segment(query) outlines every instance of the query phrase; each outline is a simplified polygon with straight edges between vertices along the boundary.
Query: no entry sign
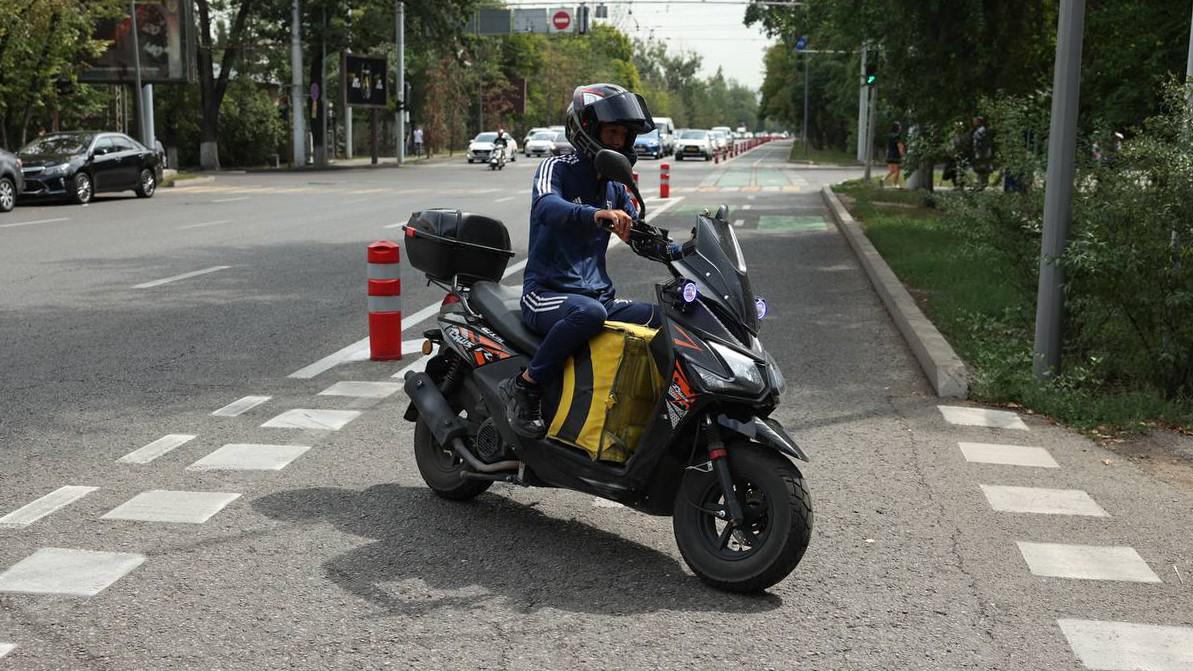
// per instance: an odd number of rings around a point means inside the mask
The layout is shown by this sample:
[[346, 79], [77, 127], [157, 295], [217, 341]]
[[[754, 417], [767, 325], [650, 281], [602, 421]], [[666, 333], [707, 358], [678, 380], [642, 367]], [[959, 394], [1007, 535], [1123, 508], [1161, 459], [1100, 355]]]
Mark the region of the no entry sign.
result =
[[549, 10], [550, 20], [550, 30], [555, 33], [564, 32], [572, 32], [574, 27], [573, 24], [572, 11], [566, 8], [557, 8]]

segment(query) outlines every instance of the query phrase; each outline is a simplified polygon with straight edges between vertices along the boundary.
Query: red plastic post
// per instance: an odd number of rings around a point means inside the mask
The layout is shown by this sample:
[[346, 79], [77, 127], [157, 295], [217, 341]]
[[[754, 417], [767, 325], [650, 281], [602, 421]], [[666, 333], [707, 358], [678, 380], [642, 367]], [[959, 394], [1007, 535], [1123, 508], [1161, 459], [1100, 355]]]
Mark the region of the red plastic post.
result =
[[660, 165], [660, 198], [665, 199], [669, 198], [670, 185], [669, 184], [669, 172], [670, 166], [667, 162]]
[[400, 251], [397, 243], [390, 241], [378, 241], [368, 245], [367, 268], [368, 322], [371, 359], [376, 361], [397, 360], [402, 358], [401, 298], [400, 293]]

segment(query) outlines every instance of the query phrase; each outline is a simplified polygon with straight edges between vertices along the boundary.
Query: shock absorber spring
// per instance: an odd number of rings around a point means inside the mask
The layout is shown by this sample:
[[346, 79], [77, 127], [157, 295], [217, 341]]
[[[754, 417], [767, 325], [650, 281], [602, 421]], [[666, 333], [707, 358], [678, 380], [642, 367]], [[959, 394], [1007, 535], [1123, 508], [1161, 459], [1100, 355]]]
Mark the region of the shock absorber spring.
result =
[[452, 355], [447, 371], [440, 386], [441, 393], [447, 396], [455, 392], [458, 386], [463, 378], [465, 369], [465, 362], [458, 356]]

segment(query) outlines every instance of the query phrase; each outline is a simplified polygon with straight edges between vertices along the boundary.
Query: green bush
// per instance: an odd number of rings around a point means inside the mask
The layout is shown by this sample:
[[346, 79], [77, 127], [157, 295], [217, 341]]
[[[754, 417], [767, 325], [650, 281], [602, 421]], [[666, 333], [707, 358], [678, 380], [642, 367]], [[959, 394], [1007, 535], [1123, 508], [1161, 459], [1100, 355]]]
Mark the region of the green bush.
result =
[[236, 78], [229, 86], [221, 106], [219, 130], [219, 143], [220, 161], [222, 165], [251, 166], [269, 163], [286, 135], [286, 125], [277, 108], [267, 94], [250, 81]]

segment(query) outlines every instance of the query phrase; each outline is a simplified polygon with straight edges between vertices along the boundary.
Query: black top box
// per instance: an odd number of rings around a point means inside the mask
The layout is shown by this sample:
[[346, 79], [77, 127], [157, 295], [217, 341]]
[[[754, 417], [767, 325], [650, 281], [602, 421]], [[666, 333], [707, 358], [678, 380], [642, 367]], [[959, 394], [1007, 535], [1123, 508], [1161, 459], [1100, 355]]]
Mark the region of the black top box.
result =
[[507, 229], [501, 221], [487, 217], [454, 209], [429, 209], [413, 213], [403, 228], [406, 241], [406, 253], [411, 264], [432, 279], [446, 283], [457, 282], [462, 286], [469, 286], [478, 279], [497, 282], [501, 280], [509, 260], [514, 256]]

